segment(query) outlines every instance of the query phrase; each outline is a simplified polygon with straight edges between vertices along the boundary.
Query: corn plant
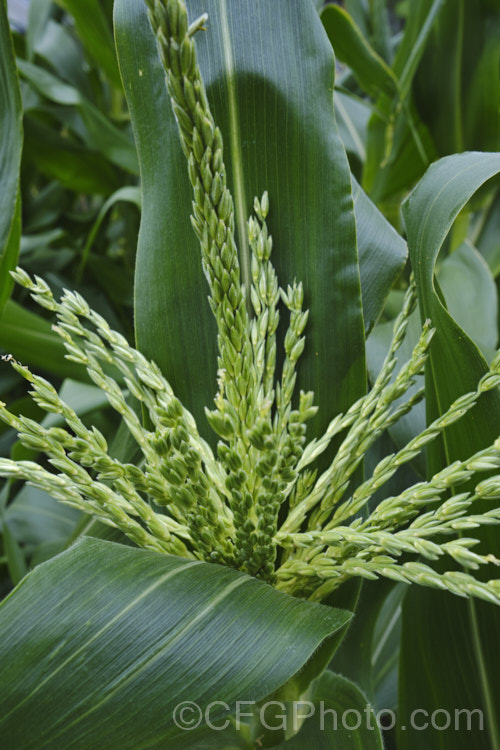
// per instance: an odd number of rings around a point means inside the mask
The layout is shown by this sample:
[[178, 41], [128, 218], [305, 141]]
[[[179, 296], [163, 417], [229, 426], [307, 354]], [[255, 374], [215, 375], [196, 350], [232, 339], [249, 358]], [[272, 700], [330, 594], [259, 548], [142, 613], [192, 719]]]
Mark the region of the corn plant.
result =
[[[363, 341], [382, 312], [386, 296], [404, 263], [401, 241], [352, 179], [332, 111], [333, 57], [313, 6], [280, 3], [280, 24], [292, 34], [277, 47], [286, 60], [289, 40], [299, 34], [295, 55], [315, 42], [316, 65], [292, 75], [278, 96], [256, 61], [250, 76], [248, 52], [237, 47], [237, 33], [252, 20], [256, 36], [274, 35], [267, 10], [213, 1], [208, 15], [195, 3], [155, 0], [117, 0], [115, 14], [117, 46], [141, 164], [143, 211], [136, 272], [136, 347], [118, 332], [75, 291], [65, 290], [59, 300], [45, 280], [18, 267], [11, 274], [39, 305], [52, 314], [68, 360], [84, 367], [125, 426], [133, 445], [128, 459], [114, 456], [104, 433], [85, 422], [50, 382], [7, 353], [2, 357], [29, 385], [32, 399], [41, 410], [60, 419], [57, 426], [19, 414], [2, 402], [0, 418], [40, 460], [0, 458], [0, 474], [12, 482], [24, 481], [118, 530], [131, 546], [86, 537], [25, 577], [0, 608], [4, 660], [2, 732], [12, 747], [244, 748], [337, 746], [383, 747], [371, 706], [369, 727], [324, 732], [315, 713], [291, 724], [265, 722], [260, 709], [271, 695], [276, 702], [308, 700], [311, 706], [364, 708], [367, 700], [355, 684], [326, 669], [355, 611], [360, 579], [418, 585], [496, 607], [500, 602], [495, 539], [500, 491], [500, 351], [488, 363], [447, 312], [432, 285], [437, 254], [457, 214], [473, 193], [500, 171], [500, 156], [472, 152], [433, 164], [402, 207], [412, 267], [383, 364], [367, 389]], [[298, 103], [284, 114], [290, 130], [270, 135], [296, 144], [297, 166], [288, 184], [267, 164], [254, 165], [269, 122], [244, 151], [245, 94], [275, 96], [277, 123], [281, 124], [284, 91], [294, 103], [304, 83], [313, 80], [321, 98], [312, 122], [309, 101]], [[408, 415], [427, 396], [428, 424], [363, 475], [363, 463], [384, 434]], [[387, 489], [399, 471], [427, 450], [430, 475], [393, 493]], [[422, 328], [407, 361], [397, 363], [418, 300]], [[201, 712], [199, 724], [181, 726], [177, 709], [188, 704]], [[323, 182], [305, 202], [304, 181], [322, 163]], [[465, 360], [459, 376], [443, 389], [443, 377], [458, 352]], [[202, 69], [208, 58], [207, 70], [226, 95], [213, 100]], [[365, 284], [374, 253], [382, 266], [373, 285]], [[376, 229], [390, 245], [384, 255], [370, 237]], [[242, 723], [238, 713], [242, 700], [253, 706]], [[413, 389], [425, 370], [432, 386]], [[487, 714], [489, 737], [496, 741], [494, 716]], [[157, 92], [164, 76], [168, 97]], [[373, 229], [361, 232], [367, 216]], [[188, 222], [190, 239], [182, 242]]]

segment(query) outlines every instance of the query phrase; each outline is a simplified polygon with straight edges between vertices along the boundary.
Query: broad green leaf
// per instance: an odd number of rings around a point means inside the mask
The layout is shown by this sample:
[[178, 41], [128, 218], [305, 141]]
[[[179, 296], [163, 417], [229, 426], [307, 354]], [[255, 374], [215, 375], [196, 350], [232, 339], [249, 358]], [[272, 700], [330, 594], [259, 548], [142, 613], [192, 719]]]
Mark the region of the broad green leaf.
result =
[[[261, 700], [295, 673], [322, 641], [347, 623], [350, 613], [292, 598], [255, 579], [228, 568], [95, 540], [85, 539], [63, 554], [36, 568], [0, 606], [1, 654], [2, 667], [0, 732], [5, 746], [23, 750], [119, 747], [126, 749], [196, 747], [196, 733], [187, 733], [174, 724], [174, 711], [181, 702], [192, 701], [200, 705], [202, 712], [216, 700], [233, 707], [237, 700]], [[229, 711], [223, 704], [209, 717], [215, 721]]]
[[279, 750], [383, 750], [382, 739], [375, 715], [367, 699], [354, 682], [340, 675], [329, 672], [325, 672], [314, 685], [311, 699], [296, 703], [285, 712], [279, 712], [276, 727], [280, 720], [293, 730], [299, 722], [300, 717], [307, 717], [297, 734], [287, 741], [278, 746]]
[[99, 0], [87, 0], [83, 3], [79, 0], [56, 0], [59, 5], [72, 15], [78, 35], [89, 55], [108, 78], [117, 88], [121, 88], [120, 76], [112, 36], [102, 4]]
[[371, 96], [375, 98], [383, 92], [392, 97], [398, 95], [398, 80], [383, 58], [379, 56], [352, 18], [344, 9], [336, 5], [327, 5], [321, 15], [321, 19], [337, 57], [349, 66], [362, 89]]
[[[273, 260], [282, 287], [295, 278], [304, 282], [305, 303], [310, 309], [306, 349], [299, 373], [299, 388], [313, 389], [321, 408], [312, 430], [322, 429], [332, 415], [349, 405], [364, 390], [364, 352], [360, 293], [349, 167], [336, 127], [333, 108], [334, 60], [330, 45], [312, 4], [273, 0], [256, 4], [250, 0], [190, 1], [187, 8], [192, 19], [205, 10], [208, 14], [207, 30], [197, 37], [200, 64], [212, 110], [223, 132], [228, 180], [235, 199], [237, 237], [244, 281], [248, 284], [249, 264], [245, 225], [255, 197], [268, 189], [271, 205], [268, 223], [273, 237]], [[203, 430], [203, 407], [212, 403], [216, 385], [216, 331], [206, 299], [208, 291], [189, 217], [191, 198], [188, 177], [155, 46], [142, 0], [118, 0], [115, 6], [115, 28], [120, 65], [138, 147], [143, 191], [143, 209], [136, 270], [136, 329], [138, 346], [161, 366], [179, 396], [190, 406]]]
[[[436, 732], [430, 724], [426, 731], [400, 731], [399, 738], [402, 750], [422, 747], [459, 750], [472, 745], [479, 750], [500, 749], [500, 730], [496, 711], [500, 698], [500, 674], [491, 655], [497, 653], [500, 646], [500, 614], [497, 608], [475, 601], [461, 602], [455, 597], [412, 588], [405, 599], [401, 659], [400, 708], [402, 725], [416, 707], [430, 712], [440, 707], [454, 712], [458, 708], [483, 711], [484, 730], [480, 731], [474, 723], [474, 733], [455, 731], [453, 721], [447, 730]], [[477, 347], [450, 315], [437, 293], [434, 281], [434, 269], [438, 254], [455, 218], [474, 193], [486, 182], [500, 172], [500, 153], [471, 153], [443, 158], [431, 167], [403, 205], [409, 251], [415, 274], [422, 318], [430, 318], [436, 330], [426, 375], [428, 417], [432, 418], [443, 412], [456, 397], [475, 388], [479, 379], [487, 370], [486, 362]], [[477, 406], [444, 435], [443, 441], [435, 442], [428, 452], [428, 465], [431, 473], [458, 458], [463, 458], [493, 442], [498, 436], [500, 420], [500, 392], [491, 392], [482, 396]], [[498, 555], [498, 535], [486, 528], [474, 534], [484, 543], [483, 548]]]
[[[194, 738], [191, 731], [186, 731], [183, 737], [178, 740], [173, 747], [177, 750], [192, 750], [194, 742], [197, 750], [251, 750], [252, 746], [248, 741], [249, 732], [248, 727], [244, 721], [240, 722], [236, 729], [236, 717], [229, 716], [215, 721], [210, 720], [215, 729], [208, 728], [194, 732]], [[247, 712], [248, 706], [244, 704], [243, 711]]]
[[0, 0], [0, 171], [2, 182], [0, 193], [0, 311], [9, 297], [13, 284], [9, 272], [17, 265], [21, 228], [21, 213], [19, 179], [23, 139], [22, 124], [22, 104], [15, 64], [14, 53], [7, 15], [5, 0]]
[[110, 162], [134, 174], [138, 173], [137, 155], [134, 145], [124, 132], [116, 127], [107, 117], [75, 88], [63, 82], [55, 76], [42, 68], [22, 60], [18, 60], [18, 68], [21, 74], [37, 92], [51, 101], [66, 106], [75, 106], [80, 114], [86, 130], [86, 143], [92, 149], [98, 151]]
[[0, 346], [24, 364], [50, 372], [60, 377], [68, 377], [89, 382], [90, 379], [84, 367], [69, 361], [64, 358], [66, 351], [60, 337], [52, 331], [50, 323], [45, 319], [25, 309], [11, 299], [5, 306], [0, 318]]

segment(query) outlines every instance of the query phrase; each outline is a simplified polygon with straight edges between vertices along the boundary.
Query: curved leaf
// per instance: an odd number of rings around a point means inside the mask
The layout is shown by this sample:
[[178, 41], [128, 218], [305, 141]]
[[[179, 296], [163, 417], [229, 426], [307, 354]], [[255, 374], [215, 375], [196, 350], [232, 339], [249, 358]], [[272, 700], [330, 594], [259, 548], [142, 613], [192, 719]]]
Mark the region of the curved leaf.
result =
[[196, 746], [195, 734], [185, 732], [174, 722], [175, 707], [185, 701], [197, 702], [202, 710], [215, 701], [224, 701], [217, 716], [223, 716], [237, 700], [259, 701], [296, 672], [323, 640], [347, 623], [350, 613], [292, 598], [251, 577], [228, 568], [141, 550], [98, 540], [85, 539], [70, 550], [36, 568], [0, 606], [0, 657], [2, 665], [0, 734], [6, 747], [27, 750], [118, 747], [132, 750], [176, 748], [176, 740], [192, 739], [191, 747]]
[[[224, 136], [228, 182], [235, 198], [237, 235], [244, 281], [248, 283], [249, 267], [245, 224], [255, 197], [268, 189], [271, 206], [268, 223], [274, 240], [273, 260], [282, 287], [296, 278], [304, 283], [305, 305], [311, 309], [306, 348], [299, 375], [299, 387], [316, 391], [316, 401], [323, 407], [313, 429], [324, 429], [331, 415], [347, 407], [365, 388], [363, 329], [349, 165], [335, 123], [333, 107], [334, 59], [330, 45], [312, 4], [270, 0], [256, 4], [253, 0], [192, 0], [187, 4], [191, 19], [205, 11], [210, 15], [206, 31], [197, 36], [199, 61], [212, 109]], [[154, 40], [142, 0], [118, 0], [115, 6], [116, 42], [139, 153], [144, 201], [136, 271], [136, 327], [138, 346], [161, 366], [179, 396], [190, 406], [203, 430], [203, 406], [211, 404], [216, 388], [216, 334], [208, 304], [206, 283], [201, 268], [199, 250], [190, 225], [191, 194], [186, 167], [166, 92]]]
[[[447, 730], [438, 732], [430, 725], [425, 731], [399, 733], [401, 748], [405, 750], [422, 747], [464, 749], [472, 744], [479, 750], [500, 749], [500, 729], [496, 712], [500, 697], [500, 674], [490, 654], [497, 653], [500, 646], [500, 613], [498, 608], [476, 601], [461, 602], [457, 598], [411, 587], [405, 599], [401, 659], [400, 705], [402, 725], [416, 707], [432, 712], [437, 708], [450, 709], [452, 717], [456, 708], [483, 711], [484, 731], [474, 722], [474, 732], [456, 732], [453, 721]], [[436, 329], [426, 374], [428, 418], [432, 419], [443, 412], [454, 399], [468, 391], [475, 390], [479, 378], [487, 372], [487, 365], [478, 348], [449, 314], [439, 296], [434, 283], [434, 268], [439, 251], [457, 215], [475, 192], [487, 181], [500, 172], [500, 153], [472, 153], [445, 157], [432, 165], [403, 205], [410, 255], [415, 274], [422, 318], [430, 318]], [[458, 458], [463, 458], [493, 442], [498, 437], [500, 420], [500, 393], [498, 389], [482, 396], [475, 408], [445, 433], [443, 441], [435, 441], [428, 453], [428, 466], [431, 473]], [[489, 551], [498, 554], [498, 535], [488, 528], [475, 533]]]
[[[430, 318], [436, 331], [429, 359], [429, 392], [435, 391], [436, 404], [427, 403], [432, 413], [441, 413], [460, 395], [475, 388], [479, 379], [487, 370], [486, 362], [475, 344], [469, 339], [443, 306], [436, 291], [434, 280], [435, 263], [440, 249], [458, 213], [481, 185], [500, 172], [500, 153], [470, 153], [442, 158], [430, 168], [403, 205], [409, 251], [415, 275], [422, 319]], [[498, 421], [500, 413], [500, 394], [493, 392], [484, 395], [475, 409], [455, 426], [446, 431], [447, 455], [441, 462], [463, 457], [489, 444], [498, 437]], [[430, 470], [436, 471], [436, 459], [430, 464]]]
[[278, 746], [279, 750], [383, 750], [382, 738], [377, 724], [375, 715], [363, 693], [353, 682], [340, 675], [326, 671], [315, 684], [311, 698], [302, 705], [299, 701], [290, 713], [293, 722], [293, 710], [297, 717], [311, 715], [305, 721], [296, 736]]
[[0, 171], [2, 178], [2, 188], [0, 192], [0, 311], [7, 300], [14, 285], [9, 273], [17, 264], [21, 231], [21, 213], [19, 181], [23, 137], [22, 130], [22, 105], [15, 63], [13, 46], [9, 28], [5, 1], [1, 0], [0, 5]]

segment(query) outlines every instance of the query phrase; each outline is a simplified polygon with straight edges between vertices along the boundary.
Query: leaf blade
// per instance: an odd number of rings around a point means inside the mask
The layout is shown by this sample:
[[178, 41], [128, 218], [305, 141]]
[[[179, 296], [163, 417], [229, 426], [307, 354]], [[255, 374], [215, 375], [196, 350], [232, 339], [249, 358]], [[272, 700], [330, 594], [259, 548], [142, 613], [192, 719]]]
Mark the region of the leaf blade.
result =
[[[485, 731], [458, 734], [451, 725], [446, 731], [436, 732], [429, 726], [425, 732], [398, 732], [402, 750], [414, 750], [425, 740], [428, 748], [466, 748], [473, 739], [476, 748], [500, 748], [500, 732], [494, 710], [500, 694], [500, 679], [493, 663], [486, 656], [491, 644], [499, 643], [500, 615], [497, 608], [478, 602], [461, 602], [457, 598], [426, 591], [410, 589], [404, 602], [401, 659], [400, 704], [403, 721], [417, 705], [430, 713], [439, 706], [452, 711], [458, 707], [483, 710]], [[475, 389], [478, 381], [488, 368], [478, 348], [451, 316], [438, 296], [434, 281], [435, 264], [441, 247], [456, 217], [466, 203], [483, 184], [500, 172], [500, 154], [470, 152], [443, 158], [432, 165], [403, 205], [410, 254], [415, 275], [422, 319], [430, 317], [437, 330], [431, 348], [426, 376], [428, 419], [438, 415], [458, 396]], [[490, 444], [497, 438], [500, 419], [500, 392], [490, 392], [482, 396], [476, 407], [445, 433], [443, 442], [435, 442], [428, 454], [428, 469], [431, 474], [458, 458], [463, 458]], [[475, 535], [491, 553], [498, 550], [497, 534], [485, 528]], [[439, 655], [439, 667], [430, 667], [428, 656], [430, 650]]]
[[[295, 278], [303, 280], [307, 305], [311, 310], [308, 340], [299, 375], [299, 388], [315, 390], [317, 401], [326, 407], [313, 429], [325, 427], [331, 414], [346, 408], [365, 388], [362, 317], [349, 168], [334, 120], [332, 97], [334, 62], [328, 41], [312, 5], [280, 2], [280, 30], [275, 39], [271, 21], [276, 15], [276, 3], [256, 4], [243, 0], [230, 4], [217, 0], [202, 5], [194, 0], [188, 4], [191, 17], [204, 10], [209, 12], [209, 32], [200, 36], [198, 54], [215, 120], [220, 124], [226, 146], [225, 157], [229, 184], [236, 190], [238, 238], [244, 237], [243, 220], [251, 212], [253, 197], [268, 189], [271, 205], [268, 224], [274, 240], [273, 261], [283, 287]], [[203, 430], [203, 409], [213, 399], [216, 372], [215, 329], [206, 300], [207, 290], [188, 217], [178, 207], [190, 204], [190, 190], [184, 161], [166, 97], [154, 43], [141, 5], [133, 0], [119, 0], [115, 10], [115, 26], [120, 62], [136, 132], [144, 191], [143, 216], [139, 241], [136, 283], [137, 346], [160, 364], [179, 396], [188, 404]], [[158, 153], [169, 153], [169, 175], [163, 175]], [[312, 118], [308, 102], [316, 100], [310, 90], [318, 91], [318, 105]], [[157, 138], [157, 151], [151, 146], [151, 139]], [[238, 111], [238, 126], [231, 112]], [[261, 51], [273, 49], [273, 54], [265, 55]], [[199, 309], [193, 312], [193, 299]], [[296, 61], [303, 55], [303, 66]]]
[[[383, 750], [382, 739], [373, 710], [357, 685], [341, 675], [326, 671], [315, 683], [310, 701], [304, 701], [304, 711], [314, 711], [311, 717], [307, 718], [297, 734], [289, 740], [279, 745], [279, 750], [334, 750]], [[298, 715], [300, 704], [296, 710]]]
[[[219, 698], [231, 705], [238, 699], [256, 700], [263, 697], [298, 670], [321, 641], [349, 621], [349, 613], [289, 598], [261, 582], [227, 568], [163, 555], [98, 540], [87, 539], [51, 561], [38, 566], [0, 607], [1, 632], [7, 633], [2, 645], [4, 712], [0, 722], [2, 736], [20, 750], [51, 748], [119, 746], [136, 750], [183, 738], [183, 731], [174, 725], [172, 711], [184, 700], [194, 700], [204, 706]], [[122, 717], [117, 727], [116, 712]], [[31, 728], [37, 726], [36, 739]]]

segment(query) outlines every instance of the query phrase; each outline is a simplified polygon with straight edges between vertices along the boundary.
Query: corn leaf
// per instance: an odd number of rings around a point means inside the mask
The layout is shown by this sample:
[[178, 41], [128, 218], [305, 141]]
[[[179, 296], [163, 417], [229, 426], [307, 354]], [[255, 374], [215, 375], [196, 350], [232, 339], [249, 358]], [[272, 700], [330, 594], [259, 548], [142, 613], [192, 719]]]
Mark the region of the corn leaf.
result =
[[216, 700], [224, 702], [209, 715], [215, 723], [240, 700], [254, 701], [265, 697], [295, 673], [321, 643], [348, 622], [350, 613], [288, 597], [266, 584], [231, 569], [87, 538], [66, 552], [35, 568], [0, 606], [0, 628], [3, 635], [0, 651], [2, 667], [0, 732], [5, 747], [27, 750], [118, 747], [128, 749], [196, 747], [196, 731], [187, 732], [175, 724], [175, 707], [185, 701], [194, 701], [203, 711]]
[[[212, 110], [223, 132], [228, 182], [235, 199], [237, 239], [244, 282], [248, 285], [249, 271], [246, 224], [255, 196], [268, 189], [271, 207], [268, 222], [273, 238], [273, 259], [282, 287], [296, 279], [304, 282], [305, 304], [312, 311], [307, 328], [307, 343], [298, 382], [299, 388], [314, 390], [323, 416], [316, 417], [313, 429], [324, 427], [331, 415], [347, 407], [364, 389], [363, 325], [350, 174], [345, 152], [336, 127], [333, 108], [334, 58], [326, 35], [312, 4], [274, 0], [256, 4], [249, 0], [200, 2], [187, 2], [191, 20], [206, 10], [210, 19], [197, 39], [200, 64]], [[136, 331], [139, 348], [159, 363], [180, 397], [190, 406], [203, 430], [203, 407], [212, 402], [216, 387], [216, 333], [207, 301], [207, 285], [201, 269], [199, 249], [190, 225], [191, 190], [155, 44], [142, 0], [116, 0], [115, 23], [119, 60], [133, 123], [141, 168], [143, 207], [136, 271]]]
[[[314, 685], [310, 699], [302, 704], [298, 702], [288, 710], [290, 715], [285, 714], [291, 726], [294, 716], [307, 716], [297, 735], [278, 746], [279, 750], [365, 750], [383, 750], [382, 738], [377, 724], [375, 715], [363, 693], [351, 680], [331, 672], [325, 672]], [[272, 719], [267, 722], [272, 726]]]
[[[479, 750], [500, 749], [500, 729], [496, 712], [500, 699], [500, 677], [495, 660], [488, 655], [497, 653], [500, 646], [500, 613], [494, 606], [471, 600], [464, 602], [452, 596], [412, 587], [406, 596], [403, 611], [400, 693], [401, 726], [406, 725], [406, 731], [398, 732], [402, 750], [411, 750], [422, 747], [459, 750], [473, 746]], [[454, 399], [468, 391], [474, 390], [479, 379], [487, 370], [486, 362], [478, 348], [451, 316], [439, 296], [434, 281], [435, 264], [440, 249], [457, 215], [472, 196], [483, 184], [500, 172], [500, 154], [472, 152], [443, 158], [431, 167], [403, 205], [410, 255], [415, 274], [422, 318], [430, 318], [436, 332], [431, 348], [426, 383], [428, 419], [441, 414]], [[436, 441], [428, 452], [428, 466], [431, 473], [490, 444], [498, 437], [500, 420], [500, 394], [497, 390], [483, 395], [476, 407], [454, 426], [447, 429], [442, 441]], [[437, 732], [430, 722], [424, 731], [409, 731], [409, 715], [416, 708], [427, 710], [429, 717], [436, 708], [450, 710], [450, 727]], [[480, 710], [483, 717], [483, 731], [479, 726], [477, 713], [473, 717], [472, 730], [459, 732], [455, 726], [455, 709]], [[498, 555], [498, 534], [488, 528], [474, 533], [490, 551]], [[486, 571], [487, 578], [496, 575]]]

